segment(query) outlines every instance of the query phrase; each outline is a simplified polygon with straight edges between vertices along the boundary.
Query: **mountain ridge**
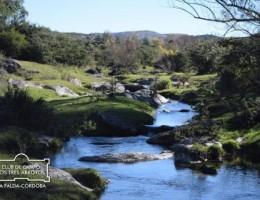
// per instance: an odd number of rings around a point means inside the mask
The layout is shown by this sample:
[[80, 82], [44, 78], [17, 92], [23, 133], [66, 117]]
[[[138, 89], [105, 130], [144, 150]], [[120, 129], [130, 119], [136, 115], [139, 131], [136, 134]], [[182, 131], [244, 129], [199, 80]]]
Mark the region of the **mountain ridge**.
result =
[[[109, 34], [113, 37], [118, 38], [127, 38], [131, 37], [131, 35], [135, 34], [136, 38], [139, 40], [156, 38], [163, 39], [163, 40], [167, 38], [176, 39], [182, 38], [184, 37], [188, 37], [201, 40], [211, 40], [209, 39], [215, 40], [221, 38], [219, 37], [211, 34], [199, 35], [193, 35], [178, 33], [159, 33], [154, 31], [146, 30], [142, 30], [138, 31], [134, 31], [114, 32], [106, 32]], [[85, 33], [68, 32], [63, 34], [67, 34], [77, 39], [83, 40], [89, 38], [95, 38], [95, 37], [103, 35], [105, 33], [89, 33], [87, 34]]]

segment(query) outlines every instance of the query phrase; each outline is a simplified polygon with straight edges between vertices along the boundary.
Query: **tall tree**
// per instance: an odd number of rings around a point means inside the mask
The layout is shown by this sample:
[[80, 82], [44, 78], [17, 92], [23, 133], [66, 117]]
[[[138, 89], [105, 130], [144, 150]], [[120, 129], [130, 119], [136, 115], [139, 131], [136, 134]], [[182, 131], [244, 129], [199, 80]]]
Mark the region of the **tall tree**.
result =
[[25, 0], [0, 0], [0, 30], [2, 30], [8, 28], [15, 28], [24, 23], [28, 14], [28, 13], [24, 7], [23, 5], [24, 1]]
[[104, 55], [103, 56], [105, 60], [105, 64], [114, 68], [114, 70], [118, 72], [121, 71], [134, 71], [136, 68], [139, 61], [139, 55], [138, 42], [135, 36], [135, 35], [130, 36], [132, 37], [120, 39], [119, 38], [115, 39], [111, 37], [107, 37], [105, 44], [105, 50], [103, 51]]

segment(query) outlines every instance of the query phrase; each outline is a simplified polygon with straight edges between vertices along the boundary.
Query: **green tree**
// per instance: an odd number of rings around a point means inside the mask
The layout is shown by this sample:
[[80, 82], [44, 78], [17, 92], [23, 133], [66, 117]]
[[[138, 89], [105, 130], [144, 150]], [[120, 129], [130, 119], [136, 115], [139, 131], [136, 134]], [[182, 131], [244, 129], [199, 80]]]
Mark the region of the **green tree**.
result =
[[4, 30], [4, 29], [12, 27], [15, 28], [24, 23], [28, 14], [23, 5], [24, 1], [25, 0], [1, 0], [0, 3], [0, 30]]
[[111, 67], [117, 72], [128, 71], [128, 72], [132, 72], [136, 69], [139, 62], [139, 55], [138, 42], [134, 34], [130, 37], [125, 39], [126, 38], [120, 39], [115, 39], [111, 37], [107, 37], [105, 44], [105, 50], [103, 51], [106, 64]]
[[189, 57], [191, 67], [195, 69], [197, 72], [197, 74], [204, 74], [211, 73], [216, 71], [216, 59], [218, 55], [219, 51], [219, 49], [217, 43], [213, 41], [204, 41], [206, 42], [201, 42], [196, 45], [192, 45], [191, 47], [187, 49], [187, 53]]
[[227, 92], [230, 90], [238, 90], [242, 93], [246, 92], [247, 90], [252, 89], [256, 92], [259, 92], [260, 84], [260, 52], [260, 38], [256, 37], [251, 37], [247, 38], [227, 39], [220, 44], [226, 48], [226, 51], [222, 53], [220, 60], [219, 75], [220, 77], [217, 85], [221, 91], [225, 90]]
[[0, 51], [2, 51], [6, 56], [16, 58], [20, 58], [18, 57], [22, 54], [22, 50], [24, 50], [25, 49], [27, 44], [28, 44], [27, 40], [26, 40], [24, 35], [14, 30], [8, 30], [10, 31], [5, 31], [0, 33]]

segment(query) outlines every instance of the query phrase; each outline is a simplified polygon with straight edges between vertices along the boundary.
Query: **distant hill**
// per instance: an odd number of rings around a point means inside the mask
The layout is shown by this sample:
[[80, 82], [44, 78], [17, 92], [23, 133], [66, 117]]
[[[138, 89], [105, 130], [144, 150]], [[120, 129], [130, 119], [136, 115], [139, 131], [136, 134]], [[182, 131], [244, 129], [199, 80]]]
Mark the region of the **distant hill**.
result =
[[[111, 34], [113, 37], [118, 38], [129, 38], [132, 34], [136, 34], [135, 35], [138, 40], [142, 40], [146, 38], [148, 39], [157, 38], [165, 40], [173, 40], [175, 41], [180, 39], [180, 40], [184, 38], [188, 38], [192, 40], [215, 40], [219, 39], [219, 37], [212, 35], [204, 35], [194, 36], [186, 34], [163, 34], [152, 31], [146, 30], [142, 31], [128, 31], [124, 32], [108, 33]], [[104, 33], [92, 33], [88, 34], [78, 33], [64, 33], [71, 36], [73, 37], [73, 38], [81, 40], [92, 39], [96, 38], [96, 37], [101, 35]]]
[[133, 34], [135, 34], [137, 39], [141, 39], [140, 40], [147, 38], [149, 39], [154, 38], [164, 39], [168, 36], [165, 34], [161, 34], [156, 32], [150, 31], [144, 30], [146, 31], [138, 31], [134, 32], [130, 31], [125, 32], [111, 33], [111, 35], [117, 38], [128, 38]]

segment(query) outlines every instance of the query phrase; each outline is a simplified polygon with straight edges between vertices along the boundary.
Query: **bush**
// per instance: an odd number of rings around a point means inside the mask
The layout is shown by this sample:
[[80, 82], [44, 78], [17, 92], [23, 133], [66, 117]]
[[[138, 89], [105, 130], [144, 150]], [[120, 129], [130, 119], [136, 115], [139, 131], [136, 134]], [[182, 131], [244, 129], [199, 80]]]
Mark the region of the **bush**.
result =
[[69, 169], [65, 170], [67, 171], [79, 182], [83, 185], [89, 188], [93, 189], [97, 192], [100, 192], [104, 190], [107, 184], [107, 180], [103, 179], [97, 171], [93, 169], [87, 168], [85, 169]]
[[0, 149], [3, 151], [16, 154], [21, 152], [26, 153], [30, 156], [39, 156], [40, 152], [38, 148], [38, 142], [36, 136], [31, 132], [25, 129], [20, 128], [16, 127], [7, 127], [0, 135]]
[[27, 91], [23, 90], [15, 89], [16, 90], [10, 89], [5, 93], [4, 100], [4, 105], [6, 110], [9, 114], [9, 119], [7, 120], [10, 125], [17, 125], [21, 127], [30, 129], [35, 130], [44, 130], [47, 134], [54, 126], [55, 121], [54, 118], [54, 109], [45, 102], [42, 98], [35, 100], [31, 97]]
[[54, 153], [59, 151], [61, 149], [62, 145], [62, 141], [56, 138], [57, 139], [53, 139], [50, 144], [49, 148], [51, 152], [55, 152]]
[[155, 90], [162, 90], [170, 88], [171, 83], [170, 82], [169, 80], [162, 80], [158, 81], [158, 82], [151, 85], [151, 88]]
[[227, 153], [232, 155], [237, 154], [240, 148], [239, 144], [234, 140], [228, 140], [224, 142], [222, 148], [223, 146], [224, 151]]
[[223, 148], [217, 145], [213, 145], [209, 147], [208, 150], [208, 155], [209, 159], [214, 160], [222, 160], [222, 157], [224, 153], [224, 150], [222, 149]]

